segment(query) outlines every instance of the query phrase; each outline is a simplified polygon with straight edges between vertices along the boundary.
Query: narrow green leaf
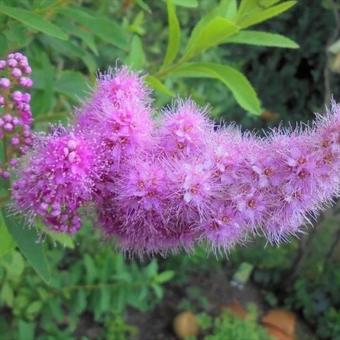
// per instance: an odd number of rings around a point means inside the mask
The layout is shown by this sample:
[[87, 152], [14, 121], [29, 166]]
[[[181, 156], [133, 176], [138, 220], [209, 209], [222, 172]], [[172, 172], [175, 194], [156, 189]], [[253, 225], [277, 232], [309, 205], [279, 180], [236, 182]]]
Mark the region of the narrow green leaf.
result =
[[25, 262], [23, 257], [19, 252], [19, 251], [14, 250], [4, 258], [4, 261], [2, 261], [2, 266], [5, 268], [7, 277], [9, 281], [18, 281], [20, 280], [25, 268]]
[[246, 77], [240, 72], [234, 68], [226, 65], [217, 64], [215, 63], [204, 62], [200, 63], [189, 63], [181, 65], [170, 73], [169, 76], [179, 77], [208, 78], [218, 79], [226, 85], [230, 90], [232, 92], [235, 99], [242, 108], [255, 115], [259, 115], [262, 111], [258, 97], [254, 89]]
[[0, 211], [0, 257], [4, 255], [10, 251], [11, 250], [15, 248], [15, 242], [7, 229], [7, 227], [3, 220], [2, 214]]
[[221, 0], [220, 3], [211, 10], [204, 16], [200, 19], [200, 21], [196, 24], [191, 33], [191, 35], [189, 41], [198, 39], [197, 38], [197, 37], [205, 26], [207, 25], [207, 23], [216, 17], [225, 17], [223, 18], [229, 19], [234, 23], [233, 19], [237, 13], [237, 1], [235, 0]]
[[175, 0], [173, 1], [175, 5], [185, 7], [192, 8], [196, 8], [198, 5], [198, 1], [196, 0]]
[[86, 295], [84, 290], [80, 289], [77, 292], [76, 296], [75, 294], [75, 300], [74, 307], [78, 315], [82, 313], [86, 308], [87, 304], [87, 300]]
[[105, 17], [99, 18], [97, 17], [88, 22], [88, 27], [99, 37], [104, 41], [112, 44], [121, 49], [128, 49], [128, 35], [126, 31], [116, 22], [112, 20]]
[[239, 31], [239, 29], [234, 23], [227, 19], [223, 17], [215, 17], [210, 20], [204, 24], [200, 24], [200, 28], [194, 32], [189, 40], [186, 50], [182, 60], [188, 60], [207, 49], [222, 43], [225, 39]]
[[92, 258], [89, 254], [85, 254], [84, 259], [84, 263], [86, 270], [86, 281], [90, 283], [93, 283], [97, 276], [97, 272], [95, 264]]
[[265, 21], [270, 18], [278, 15], [286, 11], [295, 5], [297, 1], [286, 1], [279, 4], [268, 8], [264, 7], [256, 10], [247, 12], [246, 10], [241, 16], [240, 11], [238, 16], [237, 23], [241, 28], [245, 28], [259, 23]]
[[[32, 76], [35, 88], [41, 90], [35, 92], [35, 94], [32, 98], [31, 104], [32, 106], [32, 112], [34, 112], [35, 118], [42, 114], [46, 114], [46, 112], [49, 112], [53, 104], [54, 94], [54, 77], [56, 72], [54, 65], [52, 65], [50, 60], [48, 56], [43, 49], [37, 49], [34, 59], [37, 63], [32, 65], [34, 70]], [[46, 36], [42, 38], [51, 39], [59, 43], [64, 43], [64, 41], [59, 40], [55, 38]]]
[[194, 27], [191, 33], [186, 49], [188, 49], [189, 45], [191, 45], [193, 40], [194, 41], [198, 39], [197, 38], [203, 29], [214, 17], [218, 16], [222, 12], [223, 14], [224, 8], [222, 3], [221, 5], [216, 7], [209, 12], [199, 20], [199, 21]]
[[[41, 223], [37, 223], [36, 226], [38, 228], [45, 234], [46, 234], [54, 241], [59, 243], [63, 246], [67, 248], [74, 249], [74, 242], [72, 237], [68, 234], [55, 232], [50, 230], [45, 225]], [[51, 121], [51, 119], [47, 119], [50, 121]]]
[[237, 12], [237, 1], [235, 0], [224, 0], [223, 2], [222, 0], [220, 6], [224, 5], [223, 9], [224, 11], [224, 17], [231, 20], [236, 16]]
[[164, 295], [164, 291], [163, 291], [162, 287], [156, 284], [152, 284], [152, 287], [156, 296], [158, 299], [162, 299], [163, 295]]
[[168, 41], [167, 48], [163, 63], [165, 65], [171, 64], [175, 59], [178, 53], [180, 46], [180, 42], [181, 34], [179, 22], [176, 13], [176, 9], [174, 5], [173, 0], [167, 0], [168, 25]]
[[175, 272], [171, 270], [167, 270], [159, 274], [155, 277], [155, 282], [156, 282], [160, 284], [164, 283], [170, 280], [174, 277], [175, 273]]
[[27, 307], [26, 312], [26, 314], [29, 319], [33, 319], [39, 312], [42, 309], [43, 305], [42, 301], [34, 301]]
[[8, 307], [12, 307], [13, 305], [14, 295], [13, 290], [10, 285], [8, 281], [5, 281], [3, 285], [2, 286], [0, 293], [0, 300], [4, 302]]
[[56, 91], [74, 99], [78, 99], [79, 97], [83, 97], [86, 93], [88, 89], [87, 82], [86, 78], [79, 72], [67, 70], [61, 72], [61, 76], [55, 83], [55, 87], [54, 87]]
[[51, 36], [58, 38], [62, 40], [67, 40], [68, 38], [67, 34], [64, 32], [57, 26], [47, 21], [42, 17], [38, 15], [31, 11], [26, 10], [21, 8], [13, 7], [6, 6], [0, 3], [0, 12], [18, 21], [29, 27], [44, 33]]
[[247, 12], [252, 12], [265, 9], [274, 5], [283, 0], [241, 0], [241, 2], [239, 8], [239, 14], [242, 15]]
[[158, 268], [158, 264], [156, 260], [154, 258], [145, 268], [145, 273], [146, 273], [148, 277], [154, 277], [157, 273]]
[[143, 68], [145, 64], [146, 60], [145, 54], [143, 49], [143, 45], [141, 40], [138, 35], [134, 35], [132, 40], [131, 43], [130, 52], [128, 58], [128, 64], [134, 69], [139, 70]]
[[97, 56], [98, 55], [98, 51], [95, 40], [95, 35], [87, 29], [70, 21], [67, 17], [60, 17], [57, 22], [70, 36], [73, 35], [81, 39], [85, 45], [89, 47], [93, 53]]
[[99, 303], [101, 312], [103, 313], [107, 312], [110, 308], [111, 306], [111, 297], [110, 290], [109, 288], [104, 286], [100, 290], [100, 294]]
[[296, 49], [294, 48], [299, 48], [299, 45], [289, 38], [279, 34], [259, 31], [244, 30], [228, 38], [225, 42], [228, 43], [244, 44], [260, 46], [274, 47], [291, 48]]
[[95, 17], [89, 14], [83, 10], [76, 8], [65, 8], [60, 11], [72, 20], [75, 20], [89, 29], [96, 35], [104, 41], [122, 49], [128, 49], [129, 45], [128, 44], [129, 37], [127, 31], [122, 28], [118, 23], [113, 20], [109, 19], [105, 17]]
[[150, 87], [159, 92], [171, 97], [175, 96], [175, 94], [169, 89], [157, 78], [153, 76], [149, 75], [145, 78], [145, 80]]
[[25, 224], [23, 218], [18, 216], [8, 216], [3, 210], [3, 215], [4, 219], [9, 231], [16, 242], [21, 252], [37, 273], [46, 283], [50, 282], [51, 277], [45, 253], [43, 244], [37, 242], [37, 234], [34, 228], [28, 228]]
[[242, 0], [240, 1], [239, 10], [239, 15], [243, 15], [244, 13], [253, 11], [258, 9], [259, 8], [259, 4], [258, 0]]
[[146, 1], [143, 0], [135, 0], [135, 3], [142, 9], [147, 12], [151, 14], [152, 12], [152, 11], [148, 4], [144, 2]]
[[49, 299], [47, 302], [49, 307], [49, 312], [50, 314], [56, 321], [61, 322], [64, 320], [65, 316], [65, 311], [61, 308], [63, 307], [62, 303], [62, 299], [61, 297], [57, 297], [53, 299]]

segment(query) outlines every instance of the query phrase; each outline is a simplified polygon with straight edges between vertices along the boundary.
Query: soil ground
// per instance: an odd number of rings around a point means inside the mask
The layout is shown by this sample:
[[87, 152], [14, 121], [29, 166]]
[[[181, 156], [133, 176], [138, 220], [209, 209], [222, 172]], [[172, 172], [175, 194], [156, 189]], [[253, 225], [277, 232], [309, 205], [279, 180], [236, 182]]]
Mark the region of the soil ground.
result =
[[[255, 286], [249, 283], [242, 289], [231, 286], [226, 271], [219, 269], [200, 274], [190, 275], [188, 280], [185, 285], [172, 283], [166, 287], [164, 299], [153, 311], [147, 313], [139, 312], [133, 309], [129, 309], [126, 315], [126, 322], [138, 328], [138, 334], [132, 339], [145, 340], [178, 340], [173, 331], [172, 323], [176, 315], [182, 310], [181, 305], [183, 302], [188, 300], [188, 292], [194, 288], [198, 295], [192, 305], [196, 312], [202, 312], [203, 310], [211, 315], [218, 315], [222, 307], [236, 301], [245, 307], [250, 303], [256, 304], [260, 316], [270, 308], [265, 302], [263, 293]], [[306, 325], [305, 326], [299, 319], [297, 325], [296, 340], [312, 340], [316, 339]], [[237, 340], [247, 340], [245, 339], [234, 339]]]

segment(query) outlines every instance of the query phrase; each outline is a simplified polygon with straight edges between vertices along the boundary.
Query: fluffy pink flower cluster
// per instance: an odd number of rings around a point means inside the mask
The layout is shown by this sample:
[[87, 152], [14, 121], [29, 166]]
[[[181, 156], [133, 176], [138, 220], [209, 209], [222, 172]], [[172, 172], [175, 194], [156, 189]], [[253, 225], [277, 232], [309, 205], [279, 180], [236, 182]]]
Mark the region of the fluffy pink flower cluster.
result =
[[16, 165], [17, 162], [16, 157], [21, 155], [27, 152], [32, 143], [31, 127], [32, 119], [32, 115], [30, 107], [31, 95], [25, 91], [33, 85], [32, 81], [29, 77], [32, 71], [28, 63], [27, 57], [17, 51], [17, 53], [9, 53], [6, 60], [0, 60], [0, 139], [3, 139], [6, 146], [5, 153], [5, 160], [4, 164], [0, 164], [0, 175], [3, 179], [7, 179], [11, 176], [8, 168]]
[[214, 250], [227, 250], [234, 245], [245, 241], [260, 230], [270, 242], [277, 243], [299, 232], [304, 223], [311, 220], [333, 199], [339, 196], [340, 178], [340, 105], [333, 103], [331, 110], [323, 115], [318, 115], [312, 127], [287, 131], [275, 130], [266, 138], [257, 137], [250, 133], [242, 133], [232, 125], [217, 129], [207, 116], [206, 112], [189, 100], [185, 101], [179, 100], [159, 118], [152, 119], [150, 92], [145, 86], [141, 77], [124, 67], [113, 72], [100, 76], [90, 98], [77, 110], [74, 126], [65, 129], [57, 128], [53, 134], [36, 137], [37, 141], [29, 155], [25, 157], [13, 186], [13, 195], [17, 208], [33, 217], [38, 217], [53, 230], [71, 232], [80, 229], [80, 209], [85, 206], [96, 210], [97, 222], [106, 237], [114, 237], [123, 250], [140, 254], [174, 251], [180, 248], [190, 249], [198, 242], [207, 242]]
[[96, 174], [97, 157], [95, 151], [82, 135], [59, 127], [50, 135], [41, 135], [36, 138], [32, 150], [23, 160], [23, 167], [20, 171], [20, 176], [12, 185], [13, 192], [12, 196], [21, 210], [27, 212], [28, 216], [39, 216], [43, 222], [51, 229], [55, 231], [73, 233], [77, 231], [81, 225], [79, 210], [85, 203], [90, 201], [94, 187], [94, 182]]

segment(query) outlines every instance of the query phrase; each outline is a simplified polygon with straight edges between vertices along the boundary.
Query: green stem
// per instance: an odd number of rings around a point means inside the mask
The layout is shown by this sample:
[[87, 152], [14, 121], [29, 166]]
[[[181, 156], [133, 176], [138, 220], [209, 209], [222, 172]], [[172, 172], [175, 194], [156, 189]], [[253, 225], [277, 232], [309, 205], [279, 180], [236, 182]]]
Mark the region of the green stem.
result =
[[4, 195], [6, 196], [1, 196], [0, 199], [0, 207], [2, 207], [6, 204], [10, 197], [10, 195]]
[[167, 76], [170, 72], [174, 70], [180, 66], [184, 63], [182, 60], [179, 60], [177, 63], [169, 65], [163, 68], [160, 68], [160, 70], [154, 74], [152, 75], [155, 77], [161, 79]]
[[152, 75], [155, 77], [161, 79], [165, 77], [172, 71], [179, 67], [188, 62], [193, 58], [197, 56], [198, 55], [183, 55], [176, 63], [163, 67], [161, 67], [159, 71]]

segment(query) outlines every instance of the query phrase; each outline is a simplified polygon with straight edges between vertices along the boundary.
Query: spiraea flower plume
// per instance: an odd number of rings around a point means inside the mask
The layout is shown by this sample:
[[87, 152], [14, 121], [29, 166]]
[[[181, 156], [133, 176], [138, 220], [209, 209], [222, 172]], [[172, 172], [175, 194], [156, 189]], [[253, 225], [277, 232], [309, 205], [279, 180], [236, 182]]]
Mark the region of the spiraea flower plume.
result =
[[190, 250], [197, 242], [205, 242], [214, 250], [228, 250], [236, 244], [242, 243], [259, 232], [263, 233], [271, 243], [278, 243], [300, 232], [304, 224], [312, 222], [320, 212], [339, 196], [340, 182], [340, 105], [334, 103], [325, 114], [317, 115], [314, 123], [309, 127], [286, 130], [274, 130], [264, 139], [247, 132], [243, 133], [232, 125], [218, 128], [210, 121], [206, 112], [190, 100], [177, 100], [171, 108], [167, 108], [161, 118], [154, 121], [149, 90], [143, 82], [143, 77], [123, 67], [99, 76], [96, 86], [82, 106], [76, 110], [74, 125], [65, 129], [57, 128], [51, 135], [35, 135], [35, 142], [30, 152], [23, 157], [12, 186], [14, 203], [17, 209], [31, 217], [41, 219], [51, 230], [72, 233], [81, 227], [81, 211], [94, 209], [104, 238], [114, 238], [122, 250], [142, 255], [146, 253], [165, 253], [181, 249]]
[[4, 149], [4, 158], [2, 163], [0, 163], [0, 177], [6, 180], [10, 178], [10, 169], [16, 166], [17, 162], [17, 158], [27, 152], [32, 143], [32, 136], [31, 132], [32, 116], [30, 105], [31, 96], [27, 91], [34, 84], [29, 77], [32, 71], [26, 56], [18, 52], [8, 54], [7, 58], [0, 61], [0, 137], [3, 141]]
[[12, 184], [13, 196], [19, 209], [27, 213], [29, 218], [39, 217], [49, 228], [55, 231], [73, 233], [79, 229], [81, 224], [79, 209], [92, 199], [96, 175], [97, 159], [96, 150], [87, 142], [86, 137], [79, 134], [75, 135], [73, 131], [69, 131], [63, 128], [56, 128], [52, 134], [37, 137], [32, 150], [23, 160], [22, 168], [19, 169], [20, 176]]

